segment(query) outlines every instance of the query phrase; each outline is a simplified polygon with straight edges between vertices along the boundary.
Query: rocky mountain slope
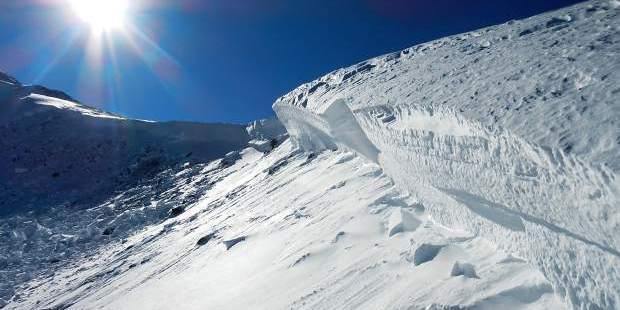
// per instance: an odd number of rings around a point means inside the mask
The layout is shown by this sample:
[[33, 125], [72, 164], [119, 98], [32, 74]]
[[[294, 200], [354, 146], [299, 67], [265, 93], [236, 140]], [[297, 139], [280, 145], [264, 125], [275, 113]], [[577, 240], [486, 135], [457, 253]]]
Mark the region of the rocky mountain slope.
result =
[[221, 157], [227, 153], [247, 145], [251, 138], [244, 125], [208, 124], [177, 122], [161, 123], [128, 119], [82, 105], [63, 93], [38, 86], [24, 86], [6, 75], [0, 87], [2, 95], [0, 107], [0, 197], [0, 214], [27, 209], [37, 210], [37, 205], [66, 203], [72, 205], [91, 202], [95, 199], [105, 198], [113, 190], [130, 188], [135, 180], [163, 170], [168, 164], [181, 161], [204, 162]]
[[[197, 193], [166, 193], [175, 183], [175, 173], [187, 167], [206, 164], [250, 145], [269, 149], [273, 140], [285, 131], [277, 120], [263, 120], [247, 125], [190, 123], [186, 122], [157, 122], [129, 119], [86, 106], [62, 92], [35, 85], [24, 85], [6, 74], [0, 73], [0, 241], [0, 298], [7, 298], [14, 293], [14, 286], [29, 279], [42, 270], [46, 271], [49, 263], [57, 263], [94, 248], [110, 239], [120, 238], [151, 223], [166, 217], [171, 208], [180, 207], [197, 199]], [[146, 211], [141, 209], [153, 196], [164, 195], [168, 201]], [[122, 201], [115, 211], [99, 207], [111, 201]]]

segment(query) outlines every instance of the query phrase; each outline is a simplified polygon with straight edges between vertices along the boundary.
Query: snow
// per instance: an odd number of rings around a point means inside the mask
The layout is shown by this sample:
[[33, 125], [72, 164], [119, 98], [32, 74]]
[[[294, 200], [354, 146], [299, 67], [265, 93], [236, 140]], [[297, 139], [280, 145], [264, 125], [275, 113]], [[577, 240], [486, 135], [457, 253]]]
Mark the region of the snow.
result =
[[[0, 305], [7, 309], [560, 309], [613, 309], [620, 305], [620, 207], [619, 106], [620, 32], [617, 1], [593, 0], [554, 12], [433, 41], [332, 72], [281, 97], [273, 106], [279, 119], [257, 121], [246, 126], [184, 123], [149, 123], [117, 117], [86, 107], [48, 89], [45, 94], [34, 93], [13, 79], [0, 75], [0, 91], [18, 94], [16, 101], [0, 107], [0, 168], [1, 201], [15, 210], [0, 217]], [[129, 157], [101, 159], [102, 154], [113, 154], [114, 146], [101, 151], [91, 147], [107, 137], [135, 137]], [[108, 188], [92, 183], [95, 178], [110, 186], [116, 174], [93, 170], [78, 173], [57, 169], [69, 162], [83, 167], [130, 170], [125, 186]], [[53, 155], [44, 170], [18, 142], [25, 142]], [[27, 204], [33, 189], [58, 195], [61, 200], [34, 198]], [[101, 197], [71, 204], [71, 199], [93, 194]], [[94, 157], [97, 163], [90, 166], [81, 157]], [[62, 188], [76, 188], [78, 193], [62, 192]]]
[[451, 276], [455, 277], [458, 276], [463, 276], [469, 278], [479, 278], [476, 274], [474, 265], [473, 265], [469, 263], [462, 263], [458, 261], [454, 263], [453, 268], [451, 272]]
[[355, 150], [373, 162], [377, 162], [378, 151], [374, 145], [368, 139], [356, 121], [354, 116], [346, 104], [341, 100], [336, 100], [322, 115], [312, 116], [302, 110], [296, 109], [289, 110], [288, 106], [276, 107], [276, 112], [287, 128], [288, 132], [292, 135], [294, 135], [299, 147], [306, 149], [336, 149], [338, 145], [345, 145]]
[[[74, 101], [66, 94], [39, 86], [23, 86], [14, 79], [0, 75], [11, 83], [11, 88], [0, 88], [0, 211], [0, 298], [9, 299], [19, 284], [27, 282], [34, 277], [48, 274], [61, 265], [112, 241], [120, 240], [143, 228], [174, 214], [182, 213], [185, 205], [195, 202], [206, 188], [196, 185], [211, 182], [205, 176], [216, 167], [232, 165], [240, 156], [237, 151], [249, 145], [250, 136], [245, 125], [205, 124], [182, 122], [149, 122], [124, 118], [89, 107]], [[277, 120], [262, 122], [272, 124], [267, 134], [261, 126], [253, 130], [253, 136], [269, 137], [276, 134], [274, 146], [281, 142], [283, 131], [278, 132]], [[222, 159], [205, 168], [208, 163], [218, 158]]]
[[250, 123], [246, 128], [246, 130], [251, 137], [256, 140], [267, 140], [276, 138], [286, 133], [285, 129], [278, 119], [273, 118], [271, 119], [264, 119], [255, 121]]
[[[104, 200], [114, 191], [127, 189], [135, 185], [137, 179], [147, 177], [181, 161], [192, 163], [210, 161], [222, 157], [227, 153], [245, 147], [250, 139], [244, 125], [206, 124], [183, 122], [151, 122], [129, 119], [103, 112], [76, 102], [31, 92], [45, 87], [19, 86], [9, 90], [9, 100], [0, 106], [0, 215], [19, 210], [23, 211], [40, 209], [39, 205], [86, 205]], [[58, 94], [63, 98], [69, 97], [57, 91], [46, 90], [49, 95]], [[254, 131], [260, 134], [260, 128]]]
[[395, 209], [397, 210], [393, 210], [390, 216], [388, 224], [389, 225], [388, 233], [389, 237], [399, 233], [410, 231], [415, 231], [421, 224], [420, 219], [416, 218], [412, 213], [407, 210], [400, 208]]
[[[73, 102], [56, 98], [46, 96], [37, 94], [31, 94], [22, 99], [28, 99], [32, 100], [36, 104], [40, 105], [51, 106], [60, 109], [65, 109], [75, 111], [81, 113], [82, 115], [94, 117], [116, 119], [124, 119], [123, 117], [112, 115], [108, 113], [89, 108]], [[32, 112], [26, 115], [28, 116], [32, 116]]]
[[[618, 87], [620, 67], [620, 35], [618, 11], [613, 1], [590, 1], [566, 9], [427, 43], [338, 70], [302, 86], [279, 99], [273, 107], [297, 145], [307, 151], [343, 148], [354, 151], [377, 163], [401, 190], [421, 200], [432, 218], [443, 225], [472, 232], [492, 242], [500, 249], [523, 258], [537, 267], [551, 282], [554, 289], [568, 306], [612, 308], [620, 304], [620, 239], [619, 184], [617, 174], [620, 169], [620, 112]], [[351, 134], [345, 140], [338, 135]]]
[[[447, 229], [426, 218], [419, 203], [400, 192], [378, 166], [347, 151], [324, 151], [307, 163], [308, 156], [288, 141], [267, 155], [249, 148], [241, 152], [242, 158], [229, 167], [213, 171], [209, 179], [221, 179], [182, 214], [146, 228], [122, 242], [115, 242], [99, 250], [101, 254], [81, 260], [47, 278], [33, 281], [6, 308], [55, 307], [121, 309], [168, 309], [172, 308], [195, 309], [282, 309], [351, 308], [366, 309], [414, 307], [482, 307], [500, 304], [514, 307], [557, 308], [561, 306], [549, 283], [540, 272], [524, 261], [506, 262], [508, 255], [481, 238], [466, 232]], [[444, 245], [438, 254], [423, 264], [415, 266], [414, 257], [426, 242]], [[475, 267], [477, 278], [453, 275], [454, 264], [464, 261]], [[397, 234], [388, 236], [395, 212], [400, 212], [406, 228]], [[287, 163], [273, 174], [267, 173], [268, 167], [277, 165], [286, 158]], [[410, 224], [414, 216], [419, 223], [417, 229]], [[522, 291], [530, 292], [529, 298], [522, 298]], [[264, 193], [270, 193], [271, 199], [264, 199]]]

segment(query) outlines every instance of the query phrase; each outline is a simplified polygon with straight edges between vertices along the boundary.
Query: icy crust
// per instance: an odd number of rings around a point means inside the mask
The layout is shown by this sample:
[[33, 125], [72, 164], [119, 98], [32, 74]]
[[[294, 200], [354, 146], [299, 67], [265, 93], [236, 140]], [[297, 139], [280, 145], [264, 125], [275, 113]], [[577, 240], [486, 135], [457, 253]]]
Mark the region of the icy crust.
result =
[[[423, 204], [400, 192], [378, 166], [348, 151], [302, 152], [288, 141], [266, 155], [247, 148], [233, 165], [207, 172], [208, 183], [194, 182], [190, 187], [202, 193], [200, 199], [180, 214], [148, 227], [122, 242], [110, 243], [96, 255], [70, 263], [68, 267], [32, 281], [20, 288], [5, 309], [339, 309], [558, 309], [563, 308], [550, 282], [537, 270], [520, 258], [506, 254], [484, 239], [465, 231], [448, 229], [430, 219]], [[180, 183], [171, 187], [169, 191], [184, 190]]]
[[[525, 258], [541, 270], [567, 304], [575, 308], [614, 308], [620, 305], [620, 213], [618, 209], [620, 190], [617, 172], [620, 168], [619, 100], [620, 40], [618, 9], [613, 1], [590, 1], [567, 9], [428, 43], [336, 71], [281, 98], [274, 105], [274, 109], [298, 146], [307, 150], [343, 147], [354, 150], [368, 159], [377, 162], [398, 185], [423, 201], [433, 218], [446, 226], [465, 229], [492, 241], [501, 249]], [[356, 137], [341, 138], [342, 131], [358, 133]], [[368, 150], [374, 148], [378, 153], [369, 155]]]

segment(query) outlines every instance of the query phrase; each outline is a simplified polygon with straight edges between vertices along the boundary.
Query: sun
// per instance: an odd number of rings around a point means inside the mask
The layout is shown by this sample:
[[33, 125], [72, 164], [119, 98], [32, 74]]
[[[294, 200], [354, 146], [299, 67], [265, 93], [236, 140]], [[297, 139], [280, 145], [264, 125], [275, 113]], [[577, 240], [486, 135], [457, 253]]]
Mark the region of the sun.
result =
[[90, 26], [93, 31], [98, 32], [105, 32], [122, 29], [126, 22], [127, 12], [129, 7], [128, 0], [69, 0], [70, 5], [77, 16]]

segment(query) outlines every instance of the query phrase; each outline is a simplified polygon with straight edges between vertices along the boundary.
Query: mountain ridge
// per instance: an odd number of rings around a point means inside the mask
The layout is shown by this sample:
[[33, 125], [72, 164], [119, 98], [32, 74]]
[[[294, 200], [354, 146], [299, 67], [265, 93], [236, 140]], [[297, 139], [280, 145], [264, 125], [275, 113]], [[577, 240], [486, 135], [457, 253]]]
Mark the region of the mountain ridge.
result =
[[[307, 151], [348, 148], [379, 164], [399, 187], [423, 201], [433, 218], [447, 227], [460, 227], [493, 241], [498, 247], [536, 264], [566, 301], [575, 308], [594, 306], [612, 309], [617, 302], [619, 270], [614, 265], [618, 262], [620, 241], [617, 237], [620, 226], [619, 206], [620, 182], [616, 174], [620, 168], [620, 112], [617, 93], [620, 27], [617, 1], [589, 1], [563, 9], [429, 42], [340, 69], [298, 88], [278, 99], [272, 106], [298, 146]], [[552, 248], [557, 254], [548, 258], [544, 253]], [[343, 118], [349, 124], [343, 128]]]

